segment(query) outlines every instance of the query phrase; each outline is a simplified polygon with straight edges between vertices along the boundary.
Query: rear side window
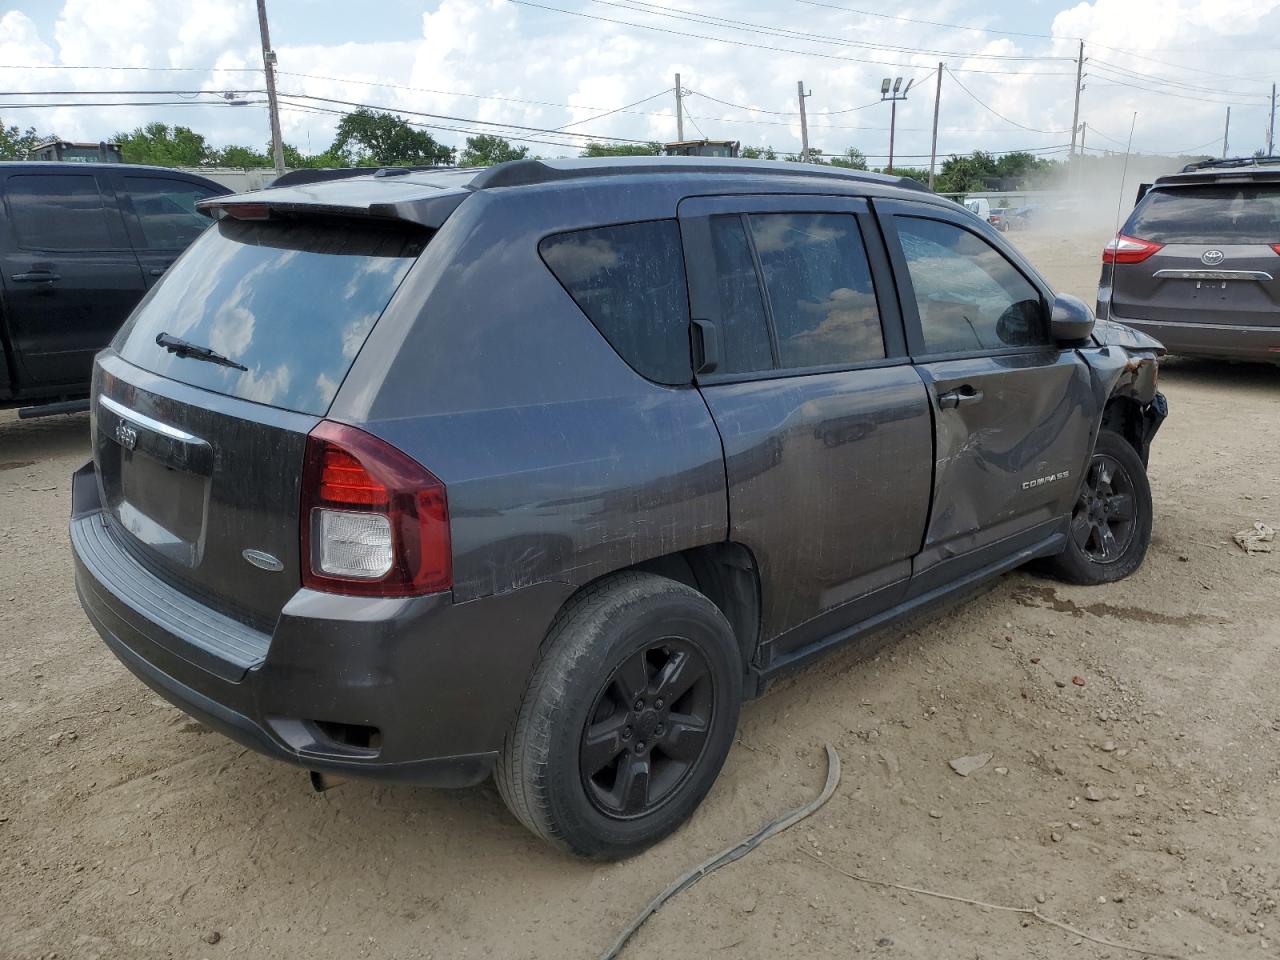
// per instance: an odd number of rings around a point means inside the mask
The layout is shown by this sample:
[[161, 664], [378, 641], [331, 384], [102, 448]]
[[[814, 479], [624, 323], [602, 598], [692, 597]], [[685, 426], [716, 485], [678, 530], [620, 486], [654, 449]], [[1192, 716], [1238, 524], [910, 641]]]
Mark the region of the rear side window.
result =
[[764, 304], [753, 257], [741, 215], [710, 217], [710, 238], [715, 263], [723, 358], [717, 368], [718, 373], [742, 373], [771, 369], [774, 362]]
[[550, 236], [542, 240], [538, 248], [545, 263], [597, 329], [630, 366], [646, 378], [668, 385], [687, 384], [692, 378], [689, 341], [689, 314], [684, 262], [678, 227], [675, 220], [658, 220], [601, 227]]
[[1151, 190], [1131, 216], [1124, 231], [1128, 235], [1161, 243], [1273, 244], [1280, 238], [1280, 186], [1205, 186]]
[[967, 352], [1051, 343], [1046, 316], [1038, 290], [999, 251], [972, 233], [947, 222], [900, 216], [895, 220], [918, 308], [926, 352], [936, 354]]
[[19, 246], [30, 249], [51, 250], [101, 250], [115, 247], [108, 228], [107, 213], [95, 177], [89, 174], [63, 175], [33, 175], [10, 176], [6, 185], [8, 207]]
[[877, 300], [859, 228], [852, 214], [752, 214], [749, 218], [756, 250], [760, 261], [776, 333], [779, 365], [787, 369], [854, 363], [885, 358], [885, 352]]
[[[172, 266], [118, 334], [114, 345], [126, 360], [162, 376], [235, 397], [315, 415], [325, 413], [366, 338], [426, 242], [426, 233], [399, 225], [306, 219], [247, 222], [225, 219], [209, 228]], [[160, 332], [212, 349], [249, 369], [243, 370], [176, 356], [155, 344]]]
[[214, 195], [213, 191], [191, 182], [167, 178], [126, 176], [124, 182], [148, 247], [155, 249], [180, 250], [185, 248], [211, 224], [210, 218], [196, 211], [195, 202]]

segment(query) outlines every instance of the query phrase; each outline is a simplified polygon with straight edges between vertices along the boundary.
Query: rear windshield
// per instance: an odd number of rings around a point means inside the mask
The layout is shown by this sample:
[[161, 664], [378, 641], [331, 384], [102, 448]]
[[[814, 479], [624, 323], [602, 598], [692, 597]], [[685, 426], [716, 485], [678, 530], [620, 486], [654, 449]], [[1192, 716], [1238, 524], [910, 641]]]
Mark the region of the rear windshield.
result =
[[[211, 227], [187, 250], [120, 331], [113, 345], [127, 361], [160, 375], [223, 394], [309, 414], [325, 413], [361, 346], [424, 245], [426, 233], [394, 224], [382, 225], [307, 219], [248, 222], [226, 219]], [[175, 355], [155, 343], [161, 332], [210, 349], [247, 368], [243, 370]]]
[[1280, 241], [1280, 186], [1258, 185], [1222, 186], [1217, 185], [1152, 190], [1134, 212], [1125, 230], [1129, 235], [1161, 243], [1271, 244]]

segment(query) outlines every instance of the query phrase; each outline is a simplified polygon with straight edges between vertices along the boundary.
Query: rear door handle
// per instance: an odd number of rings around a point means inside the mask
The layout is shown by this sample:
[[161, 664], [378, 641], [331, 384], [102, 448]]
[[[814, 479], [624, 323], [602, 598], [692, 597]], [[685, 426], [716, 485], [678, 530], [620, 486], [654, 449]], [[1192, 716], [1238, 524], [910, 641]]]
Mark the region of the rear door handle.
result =
[[957, 388], [938, 395], [938, 402], [941, 409], [953, 409], [965, 405], [971, 405], [983, 401], [983, 392], [967, 384]]
[[154, 267], [149, 270], [150, 276], [154, 277], [158, 277], [164, 274], [166, 268], [162, 267]]
[[50, 271], [36, 270], [28, 272], [16, 274], [11, 276], [11, 281], [18, 282], [51, 283], [61, 279], [59, 274]]

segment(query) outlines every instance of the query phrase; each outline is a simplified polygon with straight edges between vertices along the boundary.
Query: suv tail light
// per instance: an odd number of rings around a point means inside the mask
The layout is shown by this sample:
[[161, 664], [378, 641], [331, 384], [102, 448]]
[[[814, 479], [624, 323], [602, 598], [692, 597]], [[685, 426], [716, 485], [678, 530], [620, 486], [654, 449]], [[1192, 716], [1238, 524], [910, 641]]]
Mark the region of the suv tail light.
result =
[[445, 487], [436, 477], [397, 448], [357, 428], [324, 420], [307, 437], [300, 514], [303, 585], [326, 592], [371, 596], [409, 596], [444, 591], [452, 586], [449, 518]]
[[1276, 243], [1271, 245], [1273, 250], [1278, 254], [1280, 254], [1280, 243]]
[[1117, 234], [1105, 247], [1102, 256], [1102, 263], [1123, 264], [1138, 263], [1143, 261], [1162, 249], [1163, 244], [1121, 234]]

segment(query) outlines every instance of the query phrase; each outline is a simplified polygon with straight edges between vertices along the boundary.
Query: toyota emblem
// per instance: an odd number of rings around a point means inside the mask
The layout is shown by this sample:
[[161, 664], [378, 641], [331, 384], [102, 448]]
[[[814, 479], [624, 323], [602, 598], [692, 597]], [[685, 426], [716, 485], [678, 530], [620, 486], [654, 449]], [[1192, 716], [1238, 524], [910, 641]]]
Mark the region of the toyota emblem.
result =
[[115, 429], [115, 439], [124, 448], [131, 451], [135, 449], [137, 442], [137, 429], [125, 421], [122, 420], [117, 422]]
[[1204, 264], [1210, 266], [1215, 266], [1220, 264], [1225, 260], [1225, 255], [1223, 251], [1215, 248], [1207, 250], [1201, 255], [1201, 259]]

